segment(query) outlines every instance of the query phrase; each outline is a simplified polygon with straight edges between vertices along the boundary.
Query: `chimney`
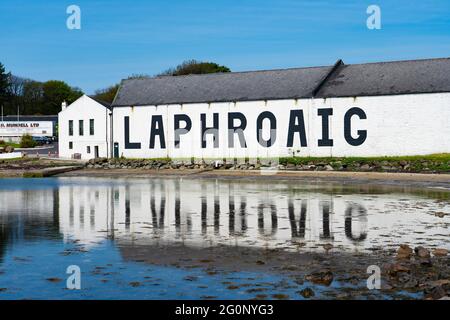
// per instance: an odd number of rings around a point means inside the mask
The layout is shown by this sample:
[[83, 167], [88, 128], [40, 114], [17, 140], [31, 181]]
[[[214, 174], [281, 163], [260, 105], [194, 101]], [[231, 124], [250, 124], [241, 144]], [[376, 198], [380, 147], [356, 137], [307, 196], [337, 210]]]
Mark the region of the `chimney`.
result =
[[66, 109], [67, 105], [66, 101], [63, 101], [61, 105], [62, 112], [63, 111]]

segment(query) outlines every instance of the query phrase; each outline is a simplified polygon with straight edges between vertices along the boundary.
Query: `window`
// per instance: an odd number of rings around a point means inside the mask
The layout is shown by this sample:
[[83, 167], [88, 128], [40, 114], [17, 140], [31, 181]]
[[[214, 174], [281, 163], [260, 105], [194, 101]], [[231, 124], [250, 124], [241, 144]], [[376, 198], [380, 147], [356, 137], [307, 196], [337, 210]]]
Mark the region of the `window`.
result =
[[69, 136], [73, 136], [73, 120], [69, 120]]
[[69, 142], [69, 149], [73, 149], [73, 142]]
[[79, 120], [79, 135], [82, 136], [84, 135], [84, 124], [83, 120]]
[[90, 154], [91, 153], [91, 149], [90, 146], [87, 146], [87, 153]]
[[89, 128], [90, 132], [90, 135], [94, 135], [94, 119], [90, 119], [89, 121], [90, 129]]

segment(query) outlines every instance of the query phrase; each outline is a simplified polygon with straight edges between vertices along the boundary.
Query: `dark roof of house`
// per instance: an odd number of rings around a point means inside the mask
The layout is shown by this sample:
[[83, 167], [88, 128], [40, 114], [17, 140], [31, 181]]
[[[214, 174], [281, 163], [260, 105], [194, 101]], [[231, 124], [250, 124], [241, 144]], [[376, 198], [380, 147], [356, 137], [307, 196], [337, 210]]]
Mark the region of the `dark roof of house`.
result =
[[[50, 121], [57, 122], [58, 120], [58, 116], [56, 115], [19, 115], [19, 121]], [[4, 116], [3, 117], [4, 121], [9, 121], [13, 122], [14, 121], [18, 121], [17, 119], [17, 115], [6, 115]]]
[[360, 64], [344, 65], [340, 66], [337, 71], [330, 76], [326, 83], [319, 91], [316, 96], [319, 97], [342, 97], [365, 96], [388, 95], [422, 93], [429, 93], [450, 92], [450, 58], [443, 58], [439, 59], [414, 60]]
[[134, 79], [123, 80], [112, 106], [127, 106], [173, 104], [211, 102], [224, 102], [304, 98], [311, 97], [314, 90], [328, 74], [333, 66], [315, 67], [264, 71], [221, 73], [201, 75], [175, 76], [165, 76], [152, 78]]
[[316, 67], [261, 71], [208, 74], [204, 75], [168, 76], [123, 80], [112, 106], [130, 106], [172, 104], [245, 101], [306, 98], [315, 97], [342, 97], [387, 95], [417, 93], [450, 92], [450, 58], [418, 60], [346, 65], [340, 60], [333, 66]]
[[111, 109], [112, 106], [110, 105], [112, 104], [105, 101], [98, 99], [92, 96], [87, 96], [90, 98], [109, 109]]

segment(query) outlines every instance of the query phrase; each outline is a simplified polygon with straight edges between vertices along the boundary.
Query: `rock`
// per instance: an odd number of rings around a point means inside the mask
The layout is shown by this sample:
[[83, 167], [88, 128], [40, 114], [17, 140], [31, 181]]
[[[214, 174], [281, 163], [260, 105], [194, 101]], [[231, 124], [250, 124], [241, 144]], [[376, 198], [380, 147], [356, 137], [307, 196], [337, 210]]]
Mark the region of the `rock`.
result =
[[448, 252], [448, 250], [440, 248], [436, 248], [438, 249], [434, 249], [432, 252], [434, 256], [447, 256]]
[[325, 165], [325, 167], [324, 167], [326, 171], [332, 171], [335, 169], [330, 165]]
[[333, 275], [331, 271], [326, 270], [324, 271], [320, 271], [312, 273], [306, 276], [305, 279], [315, 284], [318, 284], [328, 286], [332, 283], [333, 279]]
[[5, 147], [4, 148], [4, 152], [7, 153], [11, 153], [15, 150], [14, 149], [12, 146], [8, 145]]
[[430, 254], [429, 250], [421, 246], [419, 246], [414, 249], [416, 255], [420, 258], [430, 258]]
[[413, 251], [408, 245], [404, 244], [401, 244], [397, 252], [397, 259], [407, 259], [409, 260], [411, 258]]
[[443, 212], [436, 212], [435, 215], [436, 216], [440, 218], [442, 218], [446, 216], [447, 215]]
[[140, 282], [136, 281], [134, 282], [130, 282], [129, 285], [133, 287], [138, 287], [142, 284]]
[[444, 290], [442, 286], [438, 286], [438, 287], [433, 288], [429, 291], [425, 291], [425, 296], [426, 298], [430, 298], [436, 300], [440, 299], [446, 296], [447, 295], [445, 290]]
[[327, 254], [333, 247], [333, 245], [329, 243], [325, 244], [324, 243], [323, 247]]
[[311, 297], [314, 297], [315, 295], [314, 291], [310, 288], [306, 288], [298, 292], [300, 295], [307, 299]]
[[408, 273], [410, 272], [410, 268], [406, 266], [399, 264], [390, 264], [392, 265], [388, 265], [386, 269], [388, 274], [392, 276], [396, 276], [399, 273], [405, 272]]
[[361, 166], [360, 169], [366, 171], [370, 170], [370, 165], [366, 164], [365, 164]]
[[450, 297], [449, 296], [445, 296], [439, 299], [440, 300], [450, 300]]

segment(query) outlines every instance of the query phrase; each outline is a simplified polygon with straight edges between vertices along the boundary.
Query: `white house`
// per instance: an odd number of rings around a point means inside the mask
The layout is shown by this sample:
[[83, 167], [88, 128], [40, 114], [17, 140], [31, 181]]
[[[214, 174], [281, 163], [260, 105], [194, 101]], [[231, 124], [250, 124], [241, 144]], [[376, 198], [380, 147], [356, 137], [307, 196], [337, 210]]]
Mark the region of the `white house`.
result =
[[110, 109], [109, 105], [84, 96], [59, 113], [60, 157], [70, 157], [79, 153], [82, 159], [97, 157], [157, 158], [166, 157], [174, 159], [202, 159], [206, 160], [272, 158], [294, 156], [330, 157], [426, 155], [436, 153], [450, 153], [450, 58], [345, 65], [341, 60], [330, 66], [261, 71], [161, 77], [123, 80]]
[[64, 102], [61, 111], [58, 115], [59, 129], [59, 156], [62, 158], [73, 158], [81, 157], [81, 159], [88, 159], [102, 157], [107, 157], [110, 153], [111, 121], [112, 112], [108, 103], [94, 99], [86, 95], [84, 95], [66, 107]]
[[450, 58], [345, 65], [340, 59], [334, 66], [263, 71], [181, 76], [123, 80], [113, 103], [113, 138], [116, 154], [134, 158], [150, 158], [167, 157], [175, 159], [189, 159], [258, 158], [296, 156], [386, 156], [419, 155], [450, 152]]

